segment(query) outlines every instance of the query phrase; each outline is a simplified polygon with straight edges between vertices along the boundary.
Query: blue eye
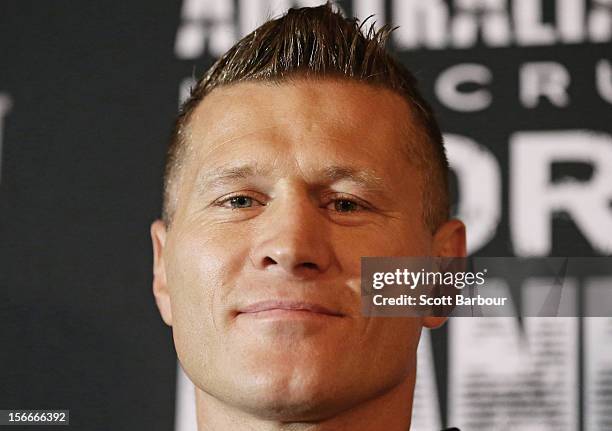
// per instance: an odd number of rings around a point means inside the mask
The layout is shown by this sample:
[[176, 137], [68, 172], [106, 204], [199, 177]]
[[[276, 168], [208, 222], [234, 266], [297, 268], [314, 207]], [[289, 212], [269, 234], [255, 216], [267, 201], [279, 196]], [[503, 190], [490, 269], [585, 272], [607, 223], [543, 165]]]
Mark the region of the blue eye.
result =
[[232, 209], [248, 208], [253, 206], [253, 199], [247, 196], [233, 196], [235, 197], [231, 197], [228, 201]]
[[215, 202], [215, 205], [220, 207], [234, 210], [235, 209], [249, 209], [255, 207], [261, 206], [265, 206], [265, 200], [262, 198], [261, 200], [255, 197], [250, 196], [247, 194], [235, 194], [221, 198]]

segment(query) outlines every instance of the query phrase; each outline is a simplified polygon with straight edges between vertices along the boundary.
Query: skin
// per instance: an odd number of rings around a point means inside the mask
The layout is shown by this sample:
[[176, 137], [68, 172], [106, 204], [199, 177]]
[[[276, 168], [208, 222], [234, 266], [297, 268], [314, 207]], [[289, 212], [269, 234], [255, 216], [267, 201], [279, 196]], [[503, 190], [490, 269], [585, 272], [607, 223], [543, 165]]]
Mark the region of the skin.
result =
[[[422, 175], [407, 157], [402, 156], [402, 145], [423, 145], [406, 101], [394, 93], [360, 83], [326, 79], [314, 81], [300, 80], [280, 84], [242, 83], [214, 90], [196, 109], [186, 132], [189, 145], [184, 164], [176, 181], [176, 211], [169, 230], [159, 219], [150, 226], [154, 252], [153, 292], [163, 320], [172, 327], [178, 358], [196, 388], [199, 430], [408, 430], [410, 421], [418, 342], [422, 327], [434, 328], [444, 323], [444, 318], [387, 318], [362, 316], [360, 302], [360, 256], [465, 256], [465, 226], [458, 220], [449, 220], [433, 234], [423, 224]], [[278, 309], [250, 313], [248, 307], [261, 301], [278, 299], [324, 306], [328, 312]]]

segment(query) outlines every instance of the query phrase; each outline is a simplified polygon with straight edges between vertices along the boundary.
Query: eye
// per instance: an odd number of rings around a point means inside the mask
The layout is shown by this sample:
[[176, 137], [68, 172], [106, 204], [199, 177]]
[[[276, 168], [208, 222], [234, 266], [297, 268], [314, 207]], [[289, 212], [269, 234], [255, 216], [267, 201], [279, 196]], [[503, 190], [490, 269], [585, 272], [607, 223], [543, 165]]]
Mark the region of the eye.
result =
[[223, 199], [218, 202], [217, 205], [223, 207], [233, 209], [242, 209], [251, 208], [255, 206], [261, 206], [265, 204], [263, 204], [252, 197], [247, 195], [234, 195]]
[[331, 200], [327, 207], [329, 209], [335, 212], [340, 213], [351, 213], [365, 210], [367, 209], [367, 205], [358, 200], [351, 197], [338, 197], [338, 198]]
[[350, 200], [344, 199], [340, 199], [333, 202], [334, 204], [334, 210], [338, 212], [351, 212], [355, 211], [360, 207], [357, 203]]
[[230, 207], [234, 209], [239, 208], [244, 208], [251, 207], [253, 204], [253, 199], [247, 196], [237, 196], [230, 198], [228, 202], [230, 205]]

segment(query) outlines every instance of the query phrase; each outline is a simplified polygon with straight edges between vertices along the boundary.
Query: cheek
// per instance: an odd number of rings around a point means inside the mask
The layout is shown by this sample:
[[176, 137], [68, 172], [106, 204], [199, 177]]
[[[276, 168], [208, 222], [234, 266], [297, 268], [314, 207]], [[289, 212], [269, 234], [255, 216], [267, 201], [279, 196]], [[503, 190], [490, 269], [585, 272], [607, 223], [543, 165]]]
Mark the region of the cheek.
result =
[[[419, 318], [377, 318], [360, 315], [356, 329], [352, 348], [360, 351], [351, 361], [351, 368], [363, 369], [362, 359], [373, 365], [369, 372], [372, 378], [394, 379], [406, 376], [415, 357], [422, 324]], [[342, 264], [344, 274], [350, 274], [355, 282], [350, 284], [359, 302], [361, 294], [360, 286], [361, 256], [426, 256], [430, 254], [431, 246], [431, 238], [425, 230], [420, 228], [419, 220], [415, 218], [414, 222], [388, 223], [350, 231], [350, 233], [334, 232], [333, 237], [337, 255]]]
[[197, 363], [208, 358], [218, 342], [218, 327], [221, 323], [223, 298], [228, 294], [231, 286], [230, 280], [244, 263], [241, 242], [233, 240], [218, 230], [201, 227], [178, 233], [168, 241], [169, 251], [167, 262], [167, 276], [173, 315], [173, 332], [178, 356], [182, 363]]
[[[427, 256], [431, 248], [431, 240], [427, 233], [418, 228], [414, 228], [407, 223], [397, 224], [390, 224], [374, 226], [370, 225], [367, 229], [339, 230], [332, 231], [332, 241], [344, 275], [352, 281], [347, 284], [353, 291], [355, 299], [360, 305], [361, 297], [361, 257], [388, 256]], [[397, 360], [398, 369], [402, 369], [416, 349], [420, 333], [422, 322], [415, 318], [372, 318], [359, 314], [356, 345], [363, 347], [363, 357], [370, 355], [375, 356], [383, 352], [389, 353], [391, 358]], [[374, 356], [371, 360], [376, 361]]]
[[200, 298], [199, 303], [206, 299], [223, 292], [223, 288], [230, 277], [242, 268], [248, 255], [248, 242], [244, 235], [233, 235], [231, 230], [225, 227], [196, 225], [192, 228], [177, 232], [170, 245], [170, 252], [168, 282], [172, 295], [178, 298], [189, 296], [193, 299]]
[[362, 335], [366, 351], [364, 355], [371, 355], [370, 360], [372, 364], [385, 364], [375, 367], [375, 373], [386, 374], [398, 377], [411, 370], [411, 363], [415, 359], [422, 326], [421, 320], [417, 318], [371, 318], [365, 317]]
[[344, 230], [339, 230], [332, 234], [332, 242], [339, 258], [344, 264], [344, 268], [360, 267], [360, 258], [367, 256], [371, 257], [378, 256], [427, 256], [431, 253], [432, 237], [425, 229], [421, 228], [418, 219], [411, 222], [403, 220], [399, 223], [393, 222], [387, 222], [376, 225], [371, 225], [362, 229]]

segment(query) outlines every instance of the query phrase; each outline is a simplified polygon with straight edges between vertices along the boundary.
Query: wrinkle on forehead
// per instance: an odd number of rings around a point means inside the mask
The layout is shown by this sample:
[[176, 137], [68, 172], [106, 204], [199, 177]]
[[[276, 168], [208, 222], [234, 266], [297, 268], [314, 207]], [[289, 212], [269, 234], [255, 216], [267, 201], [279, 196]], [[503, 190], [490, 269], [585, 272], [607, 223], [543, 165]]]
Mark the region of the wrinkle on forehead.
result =
[[[303, 174], [306, 165], [302, 165], [300, 147], [320, 145], [321, 151], [307, 151], [310, 157], [319, 158], [322, 164], [340, 164], [329, 159], [348, 157], [366, 162], [374, 157], [380, 160], [382, 152], [395, 166], [399, 157], [408, 161], [415, 167], [421, 167], [422, 142], [405, 142], [422, 140], [417, 125], [413, 124], [411, 109], [402, 97], [386, 89], [375, 88], [363, 83], [323, 80], [315, 82], [290, 81], [276, 85], [259, 82], [245, 82], [215, 89], [202, 100], [184, 130], [186, 149], [182, 165], [180, 178], [181, 188], [175, 196], [193, 187], [205, 166], [219, 166], [230, 153], [242, 163], [256, 160], [264, 147], [258, 147], [263, 143], [269, 145], [265, 151], [277, 151], [272, 160], [274, 165], [291, 164], [293, 168]], [[406, 169], [394, 167], [387, 175], [406, 175]], [[325, 144], [332, 141], [342, 144], [338, 147]], [[363, 145], [356, 145], [357, 138]]]
[[[346, 165], [327, 165], [322, 167], [314, 172], [303, 170], [296, 160], [295, 165], [300, 177], [308, 181], [312, 175], [318, 182], [332, 183], [343, 181], [349, 181], [359, 185], [366, 190], [373, 191], [381, 191], [385, 190], [385, 184], [383, 179], [379, 175], [369, 168], [358, 168]], [[201, 169], [196, 178], [196, 192], [202, 193], [214, 184], [221, 184], [232, 181], [249, 179], [255, 177], [267, 177], [272, 176], [275, 172], [275, 163], [268, 165], [255, 162], [243, 164], [229, 163], [208, 169]]]

